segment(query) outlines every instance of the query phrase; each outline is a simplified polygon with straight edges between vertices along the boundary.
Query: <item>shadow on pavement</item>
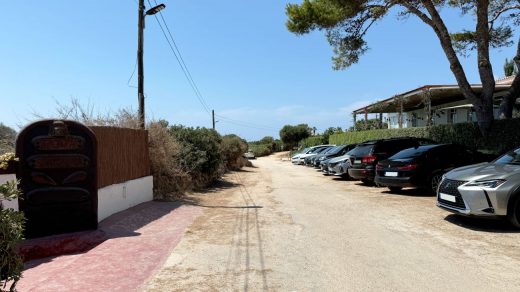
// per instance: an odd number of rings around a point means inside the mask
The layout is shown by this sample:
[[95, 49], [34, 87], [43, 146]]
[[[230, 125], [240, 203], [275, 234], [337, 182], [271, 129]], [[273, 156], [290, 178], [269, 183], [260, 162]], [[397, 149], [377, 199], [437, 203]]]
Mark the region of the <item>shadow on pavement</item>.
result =
[[227, 180], [221, 179], [219, 179], [213, 183], [208, 187], [204, 189], [204, 192], [207, 193], [213, 193], [218, 192], [222, 190], [233, 188], [240, 186], [239, 184]]
[[488, 232], [495, 233], [520, 233], [520, 229], [517, 228], [510, 224], [507, 220], [499, 218], [483, 218], [462, 216], [454, 214], [450, 214], [445, 217], [444, 220], [458, 226], [476, 231]]
[[58, 256], [84, 253], [94, 248], [105, 241], [111, 239], [125, 237], [140, 236], [139, 229], [173, 211], [183, 204], [179, 202], [164, 202], [152, 201], [143, 203], [113, 215], [100, 222], [97, 230], [87, 231], [56, 235], [26, 240], [21, 245], [19, 249], [26, 263], [26, 268], [31, 268], [43, 263], [52, 261], [54, 257]]
[[413, 188], [408, 188], [397, 191], [391, 192], [388, 188], [384, 188], [387, 189], [381, 192], [385, 194], [396, 195], [406, 196], [425, 197], [435, 197], [436, 195], [428, 192], [423, 189]]

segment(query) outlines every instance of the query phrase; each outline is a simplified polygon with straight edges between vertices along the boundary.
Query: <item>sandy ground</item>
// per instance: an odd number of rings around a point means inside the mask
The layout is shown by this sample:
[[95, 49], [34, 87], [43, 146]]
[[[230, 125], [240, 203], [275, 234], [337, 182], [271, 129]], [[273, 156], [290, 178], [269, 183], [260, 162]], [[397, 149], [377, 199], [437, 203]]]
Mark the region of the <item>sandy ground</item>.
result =
[[147, 291], [403, 291], [490, 291], [518, 291], [520, 284], [520, 231], [499, 220], [479, 220], [451, 215], [435, 206], [435, 197], [422, 195], [419, 191], [405, 190], [401, 195], [389, 194], [384, 188], [366, 187], [355, 181], [346, 181], [324, 176], [312, 168], [294, 165], [277, 155], [253, 161], [255, 167], [227, 175], [224, 182], [208, 193], [192, 195], [190, 200], [204, 209], [202, 215], [193, 223], [160, 271], [146, 283]]

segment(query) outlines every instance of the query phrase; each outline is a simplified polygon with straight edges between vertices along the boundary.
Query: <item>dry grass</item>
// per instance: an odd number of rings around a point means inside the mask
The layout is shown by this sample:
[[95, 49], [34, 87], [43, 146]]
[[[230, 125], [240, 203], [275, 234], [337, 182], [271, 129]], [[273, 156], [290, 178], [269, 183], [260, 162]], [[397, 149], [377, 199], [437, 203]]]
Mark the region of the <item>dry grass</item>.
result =
[[151, 122], [148, 129], [149, 137], [149, 149], [151, 168], [154, 179], [154, 190], [155, 198], [167, 200], [182, 197], [183, 192], [191, 188], [193, 183], [189, 174], [182, 169], [178, 162], [177, 156], [179, 155], [181, 145], [169, 133], [167, 128], [157, 122]]

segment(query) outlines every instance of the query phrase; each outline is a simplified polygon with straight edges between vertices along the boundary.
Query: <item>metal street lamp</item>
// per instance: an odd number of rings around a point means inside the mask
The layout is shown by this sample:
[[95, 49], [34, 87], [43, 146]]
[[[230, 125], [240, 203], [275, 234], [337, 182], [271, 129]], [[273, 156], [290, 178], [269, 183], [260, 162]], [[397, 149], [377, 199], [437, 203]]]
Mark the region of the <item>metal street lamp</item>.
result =
[[141, 129], [145, 129], [145, 117], [144, 94], [144, 81], [143, 58], [143, 33], [145, 25], [145, 15], [153, 15], [159, 12], [166, 7], [165, 4], [160, 4], [150, 9], [145, 12], [144, 9], [145, 9], [144, 0], [139, 0], [138, 28], [138, 47], [137, 51], [138, 67], [138, 96], [139, 108], [138, 110], [139, 126]]

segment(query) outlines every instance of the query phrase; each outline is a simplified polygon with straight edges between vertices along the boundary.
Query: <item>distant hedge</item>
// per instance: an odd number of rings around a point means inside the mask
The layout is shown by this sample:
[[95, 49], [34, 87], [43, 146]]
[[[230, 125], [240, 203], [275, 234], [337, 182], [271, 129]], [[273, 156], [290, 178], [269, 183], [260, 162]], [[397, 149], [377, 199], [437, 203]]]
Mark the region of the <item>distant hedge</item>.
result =
[[323, 136], [312, 136], [302, 140], [299, 144], [305, 148], [305, 147], [309, 147], [318, 145], [325, 144], [323, 141]]
[[266, 156], [272, 153], [271, 149], [268, 144], [249, 144], [249, 150], [250, 150], [254, 153], [256, 157]]
[[483, 138], [480, 133], [476, 123], [464, 123], [449, 125], [440, 125], [429, 127], [424, 127], [397, 129], [387, 129], [363, 131], [354, 131], [338, 134], [331, 135], [329, 138], [329, 144], [345, 144], [358, 143], [370, 140], [400, 137], [409, 137], [428, 138], [441, 143], [454, 143], [464, 145], [474, 149], [478, 149], [498, 154], [520, 146], [520, 119], [510, 119], [508, 120], [496, 120], [493, 125], [490, 133], [488, 137]]

